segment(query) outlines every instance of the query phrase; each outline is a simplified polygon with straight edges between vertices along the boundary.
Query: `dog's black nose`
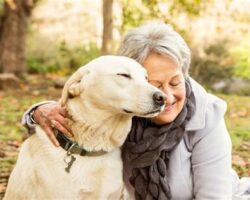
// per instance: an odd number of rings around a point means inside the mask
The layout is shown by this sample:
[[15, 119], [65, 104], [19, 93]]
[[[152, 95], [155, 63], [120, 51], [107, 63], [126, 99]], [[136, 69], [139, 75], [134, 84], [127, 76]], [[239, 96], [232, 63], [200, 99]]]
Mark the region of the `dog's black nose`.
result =
[[166, 99], [166, 98], [162, 93], [157, 91], [157, 93], [156, 91], [153, 95], [153, 99], [154, 103], [156, 106], [160, 106], [164, 105], [164, 103]]

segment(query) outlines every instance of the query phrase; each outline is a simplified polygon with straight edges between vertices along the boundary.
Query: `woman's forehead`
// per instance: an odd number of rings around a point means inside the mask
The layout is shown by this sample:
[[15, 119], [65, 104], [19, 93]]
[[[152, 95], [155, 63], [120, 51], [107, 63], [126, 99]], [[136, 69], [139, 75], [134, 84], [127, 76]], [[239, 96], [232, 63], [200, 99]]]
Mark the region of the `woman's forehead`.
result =
[[161, 78], [173, 77], [178, 75], [182, 75], [182, 72], [180, 68], [179, 68], [177, 64], [174, 60], [167, 56], [163, 56], [158, 54], [152, 54], [148, 56], [143, 63], [143, 65], [147, 71], [148, 75], [152, 78], [154, 77], [158, 78], [163, 77]]
[[184, 77], [182, 73], [180, 72], [176, 73], [174, 73], [162, 74], [158, 73], [160, 74], [153, 74], [153, 73], [148, 75], [148, 80], [151, 82], [158, 82], [162, 83], [162, 82], [174, 80], [179, 79]]
[[142, 63], [144, 67], [148, 68], [151, 67], [153, 68], [158, 67], [162, 67], [166, 66], [165, 67], [169, 66], [174, 67], [176, 67], [180, 64], [176, 61], [177, 60], [168, 55], [164, 55], [156, 53], [150, 53]]

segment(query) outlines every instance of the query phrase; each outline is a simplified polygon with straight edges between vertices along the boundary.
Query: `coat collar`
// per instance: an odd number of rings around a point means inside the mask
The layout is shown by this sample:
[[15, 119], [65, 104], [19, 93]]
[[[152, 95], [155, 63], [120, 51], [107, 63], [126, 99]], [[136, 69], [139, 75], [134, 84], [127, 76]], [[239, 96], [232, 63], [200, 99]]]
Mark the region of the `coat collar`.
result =
[[196, 102], [196, 108], [195, 112], [193, 116], [188, 123], [186, 129], [188, 131], [193, 131], [201, 129], [205, 127], [205, 118], [206, 110], [208, 102], [208, 98], [207, 93], [203, 87], [193, 79], [191, 78], [190, 77], [191, 86], [194, 93], [195, 98]]

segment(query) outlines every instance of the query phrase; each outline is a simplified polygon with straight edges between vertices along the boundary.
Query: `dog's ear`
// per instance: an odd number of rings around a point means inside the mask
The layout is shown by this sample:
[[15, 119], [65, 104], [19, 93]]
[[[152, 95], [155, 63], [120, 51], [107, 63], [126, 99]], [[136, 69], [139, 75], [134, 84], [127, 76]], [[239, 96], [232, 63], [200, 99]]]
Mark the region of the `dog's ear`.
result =
[[87, 67], [81, 67], [69, 78], [65, 84], [63, 89], [62, 94], [60, 101], [61, 106], [64, 106], [66, 103], [68, 99], [69, 95], [75, 96], [79, 96], [81, 91], [81, 85], [80, 83], [83, 77], [87, 75], [89, 73], [89, 69], [88, 71]]

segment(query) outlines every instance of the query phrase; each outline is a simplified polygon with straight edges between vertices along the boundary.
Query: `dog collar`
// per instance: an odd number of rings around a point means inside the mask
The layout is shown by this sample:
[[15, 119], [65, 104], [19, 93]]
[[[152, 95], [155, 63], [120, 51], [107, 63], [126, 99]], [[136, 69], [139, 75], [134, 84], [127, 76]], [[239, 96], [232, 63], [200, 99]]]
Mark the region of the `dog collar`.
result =
[[93, 157], [97, 156], [101, 156], [107, 153], [106, 151], [96, 151], [90, 152], [81, 147], [75, 142], [71, 140], [67, 137], [61, 132], [59, 130], [55, 129], [54, 131], [56, 135], [56, 137], [61, 147], [69, 154], [77, 154], [81, 156], [93, 156]]

